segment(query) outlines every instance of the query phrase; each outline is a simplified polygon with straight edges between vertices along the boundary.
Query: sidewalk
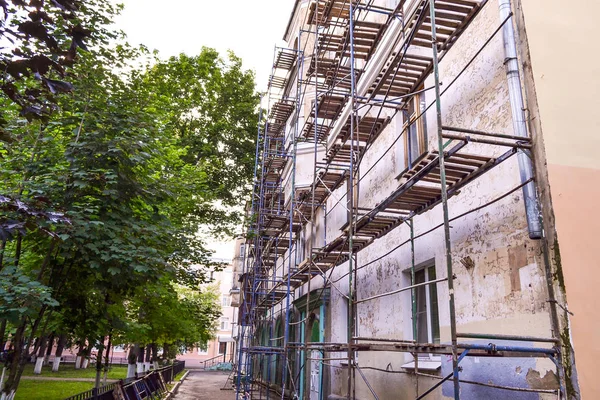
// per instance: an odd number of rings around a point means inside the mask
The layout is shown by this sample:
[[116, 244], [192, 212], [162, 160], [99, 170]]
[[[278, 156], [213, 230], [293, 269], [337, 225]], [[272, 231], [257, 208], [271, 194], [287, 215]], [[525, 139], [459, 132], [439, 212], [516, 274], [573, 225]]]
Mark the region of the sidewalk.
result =
[[[235, 391], [231, 390], [221, 390], [226, 382], [230, 372], [225, 372], [221, 371], [215, 372], [208, 372], [191, 369], [187, 377], [180, 386], [177, 395], [173, 398], [176, 400], [235, 400]], [[227, 388], [232, 388], [229, 382]]]

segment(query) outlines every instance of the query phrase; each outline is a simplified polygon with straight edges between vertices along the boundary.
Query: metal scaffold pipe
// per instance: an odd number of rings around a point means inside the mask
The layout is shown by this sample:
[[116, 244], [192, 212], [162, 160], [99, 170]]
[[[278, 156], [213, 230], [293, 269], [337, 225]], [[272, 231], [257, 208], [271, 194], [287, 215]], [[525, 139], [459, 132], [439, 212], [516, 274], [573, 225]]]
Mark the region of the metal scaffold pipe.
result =
[[446, 264], [447, 267], [450, 327], [452, 350], [452, 355], [454, 398], [456, 400], [460, 400], [459, 365], [457, 345], [457, 337], [454, 284], [452, 279], [450, 279], [453, 275], [452, 255], [448, 203], [448, 190], [446, 176], [443, 136], [443, 127], [441, 105], [441, 96], [439, 70], [439, 60], [437, 43], [436, 20], [436, 10], [435, 1], [430, 1], [431, 36], [433, 61], [433, 73], [435, 82], [437, 135], [438, 149], [440, 156], [439, 168], [444, 222], [445, 252]]

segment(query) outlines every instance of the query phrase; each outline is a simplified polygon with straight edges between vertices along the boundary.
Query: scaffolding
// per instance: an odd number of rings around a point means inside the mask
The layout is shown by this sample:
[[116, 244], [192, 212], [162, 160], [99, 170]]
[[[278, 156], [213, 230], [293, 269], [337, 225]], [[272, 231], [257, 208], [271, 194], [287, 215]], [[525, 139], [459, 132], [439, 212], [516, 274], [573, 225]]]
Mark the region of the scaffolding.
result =
[[[496, 35], [512, 22], [512, 12], [506, 15], [482, 46], [447, 85], [440, 84], [439, 63], [460, 38], [488, 1], [484, 0], [400, 0], [394, 9], [375, 5], [373, 0], [319, 0], [310, 2], [295, 48], [275, 48], [272, 71], [263, 104], [267, 105], [258, 128], [254, 187], [249, 211], [248, 244], [241, 291], [236, 388], [238, 399], [312, 398], [305, 390], [306, 370], [310, 364], [317, 365], [322, 386], [324, 367], [333, 367], [328, 361], [343, 360], [348, 369], [346, 398], [355, 399], [357, 379], [363, 381], [375, 399], [379, 398], [357, 361], [359, 352], [404, 352], [413, 354], [417, 399], [424, 398], [445, 382], [452, 382], [453, 398], [460, 399], [460, 383], [539, 393], [564, 394], [559, 338], [462, 333], [457, 331], [450, 223], [488, 206], [519, 190], [535, 185], [534, 177], [526, 177], [520, 185], [483, 205], [451, 219], [447, 202], [465, 187], [517, 154], [532, 156], [532, 142], [528, 137], [443, 125], [442, 98]], [[408, 132], [411, 124], [405, 124], [393, 142], [366, 171], [361, 167], [372, 146], [397, 114], [423, 92], [433, 93], [435, 101], [415, 115], [413, 122], [418, 124], [429, 108], [434, 107], [438, 149], [424, 152], [400, 174], [395, 190], [372, 207], [361, 204], [360, 183]], [[460, 362], [466, 357], [524, 357], [547, 358], [553, 361], [562, 385], [560, 391], [499, 386], [483, 382], [466, 381], [460, 377]], [[357, 308], [376, 299], [406, 291], [410, 292], [413, 340], [359, 337]], [[392, 291], [358, 299], [358, 271], [385, 258], [404, 246], [411, 246], [411, 285]], [[447, 284], [450, 337], [449, 343], [424, 343], [417, 340], [417, 289], [443, 283]], [[308, 341], [310, 306], [327, 298], [334, 289], [348, 300], [347, 342]], [[446, 278], [416, 282], [415, 240], [437, 229], [444, 230]], [[419, 353], [451, 356], [453, 370], [428, 389], [419, 393]], [[407, 226], [411, 237], [375, 259], [361, 264], [357, 254], [401, 225]], [[296, 184], [298, 147], [312, 150], [314, 167], [310, 185]], [[416, 237], [414, 218], [438, 206], [442, 208], [443, 222]], [[327, 238], [327, 229], [319, 229], [336, 206], [346, 209], [347, 220], [337, 237]], [[495, 149], [485, 154], [468, 152], [470, 143]], [[324, 233], [323, 246], [316, 246], [318, 229]], [[340, 278], [332, 279], [334, 270], [347, 266]], [[338, 286], [343, 279], [349, 290], [345, 294]], [[297, 321], [292, 307], [303, 308]], [[434, 86], [424, 87], [427, 78], [433, 77]], [[293, 331], [300, 324], [300, 338]], [[396, 372], [380, 369], [381, 374]], [[486, 345], [471, 341], [486, 340]], [[527, 347], [522, 342], [538, 343]]]

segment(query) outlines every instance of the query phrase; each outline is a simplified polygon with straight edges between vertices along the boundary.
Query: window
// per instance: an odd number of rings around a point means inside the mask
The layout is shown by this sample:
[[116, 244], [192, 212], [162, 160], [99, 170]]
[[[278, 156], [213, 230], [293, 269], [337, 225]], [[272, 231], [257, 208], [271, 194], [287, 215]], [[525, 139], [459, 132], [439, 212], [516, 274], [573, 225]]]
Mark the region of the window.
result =
[[297, 266], [301, 264], [305, 257], [305, 238], [304, 231], [302, 231], [296, 241], [295, 248], [291, 251], [295, 251], [296, 265]]
[[227, 342], [219, 342], [219, 354], [226, 354], [227, 352]]
[[[406, 169], [412, 168], [421, 155], [425, 153], [427, 149], [427, 129], [425, 115], [420, 115], [426, 108], [425, 97], [424, 92], [411, 97], [403, 110], [404, 152], [404, 165]], [[419, 90], [423, 90], [422, 86]]]
[[226, 307], [230, 306], [230, 297], [226, 295], [223, 295], [222, 298], [222, 306]]
[[[419, 287], [416, 289], [417, 323], [417, 341], [421, 343], [440, 343], [440, 332], [438, 306], [437, 289], [436, 284], [432, 284]], [[423, 283], [429, 281], [436, 280], [435, 266], [430, 266], [420, 270], [415, 273], [415, 284]]]
[[[440, 333], [437, 290], [436, 284], [431, 284], [419, 287], [415, 290], [416, 298], [416, 317], [417, 339], [418, 343], [440, 343]], [[430, 354], [419, 354], [418, 358], [419, 362], [419, 369], [435, 371], [441, 368], [441, 357]], [[431, 281], [436, 279], [436, 275], [435, 266], [430, 265], [415, 272], [415, 284]], [[402, 368], [409, 369], [415, 369], [415, 360], [401, 366]]]
[[227, 317], [221, 317], [220, 331], [221, 330], [228, 330], [229, 328], [229, 318]]
[[200, 344], [197, 350], [199, 356], [200, 355], [207, 355], [208, 353], [208, 343], [202, 343], [204, 344]]

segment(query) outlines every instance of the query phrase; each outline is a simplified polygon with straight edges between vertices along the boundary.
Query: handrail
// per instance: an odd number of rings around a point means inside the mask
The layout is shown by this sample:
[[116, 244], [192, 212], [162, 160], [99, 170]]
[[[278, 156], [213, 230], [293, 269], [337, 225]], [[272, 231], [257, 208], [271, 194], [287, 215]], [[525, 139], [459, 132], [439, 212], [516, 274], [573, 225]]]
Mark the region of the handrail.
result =
[[[216, 356], [206, 360], [201, 361], [202, 365], [202, 369], [207, 369], [207, 363], [210, 363], [210, 365], [208, 365], [209, 368], [210, 367], [221, 362], [225, 362], [226, 360], [226, 354], [220, 354]], [[222, 361], [219, 360], [222, 359]]]

